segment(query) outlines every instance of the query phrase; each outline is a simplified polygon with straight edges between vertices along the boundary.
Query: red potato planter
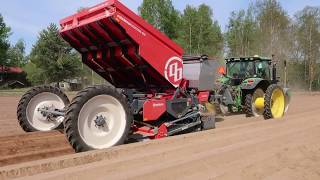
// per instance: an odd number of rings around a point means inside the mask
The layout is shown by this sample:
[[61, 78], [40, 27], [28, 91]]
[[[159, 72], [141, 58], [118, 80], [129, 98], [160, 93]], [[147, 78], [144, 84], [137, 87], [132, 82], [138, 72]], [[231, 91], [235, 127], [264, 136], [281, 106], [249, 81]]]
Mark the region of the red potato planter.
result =
[[[216, 61], [207, 61], [207, 57], [183, 57], [183, 49], [126, 7], [117, 0], [109, 0], [60, 21], [61, 28], [60, 33], [63, 38], [82, 55], [82, 62], [88, 66], [113, 85], [113, 87], [103, 86], [89, 87], [78, 93], [71, 103], [66, 102], [63, 107], [55, 107], [53, 103], [49, 101], [43, 105], [35, 105], [36, 109], [28, 110], [24, 106], [20, 106], [20, 112], [30, 111], [39, 113], [41, 121], [48, 123], [55, 123], [54, 119], [63, 118], [66, 137], [76, 152], [107, 148], [124, 143], [129, 139], [155, 139], [188, 132], [210, 129], [215, 127], [215, 113], [213, 105], [211, 104], [212, 94], [211, 90], [214, 89], [215, 75], [212, 70], [216, 67]], [[20, 120], [29, 122], [36, 121], [38, 117], [30, 116]], [[52, 91], [53, 97], [60, 97], [56, 91]], [[51, 130], [58, 127], [53, 126], [43, 130]], [[34, 127], [30, 131], [43, 129]]]

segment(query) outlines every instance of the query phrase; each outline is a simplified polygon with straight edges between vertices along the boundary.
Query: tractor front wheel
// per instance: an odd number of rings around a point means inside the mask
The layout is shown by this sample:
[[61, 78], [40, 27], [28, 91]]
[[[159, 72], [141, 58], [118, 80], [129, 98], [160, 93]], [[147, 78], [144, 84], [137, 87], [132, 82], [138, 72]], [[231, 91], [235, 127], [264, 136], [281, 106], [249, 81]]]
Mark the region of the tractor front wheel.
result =
[[261, 88], [257, 88], [253, 93], [254, 94], [247, 94], [245, 97], [245, 112], [247, 117], [253, 117], [251, 116], [258, 117], [262, 115], [263, 115], [264, 110], [263, 106], [264, 104], [260, 102], [261, 98], [264, 98], [264, 92]]
[[275, 119], [283, 117], [283, 116], [285, 112], [285, 95], [282, 88], [278, 85], [275, 84], [271, 85], [270, 85], [267, 90], [265, 95], [264, 106], [264, 118], [266, 119], [270, 119], [275, 118]]
[[102, 85], [98, 86], [89, 87], [79, 93], [73, 100], [66, 114], [65, 127], [65, 133], [70, 144], [72, 145], [76, 152], [82, 152], [97, 149], [103, 149], [122, 144], [125, 142], [129, 133], [133, 119], [127, 103], [126, 97], [114, 88]]
[[253, 107], [252, 103], [253, 105], [253, 100], [252, 100], [253, 98], [251, 94], [247, 94], [245, 97], [245, 105], [244, 109], [246, 114], [246, 117], [252, 117], [253, 115]]

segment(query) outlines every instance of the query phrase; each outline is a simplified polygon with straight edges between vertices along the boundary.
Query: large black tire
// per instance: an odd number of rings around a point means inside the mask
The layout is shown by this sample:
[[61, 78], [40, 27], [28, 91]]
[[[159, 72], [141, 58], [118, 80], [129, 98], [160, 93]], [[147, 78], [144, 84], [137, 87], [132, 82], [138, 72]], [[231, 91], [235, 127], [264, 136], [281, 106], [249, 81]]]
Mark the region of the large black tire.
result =
[[[125, 128], [122, 134], [120, 139], [114, 144], [112, 146], [123, 144], [127, 140], [128, 136], [133, 120], [133, 116], [128, 106], [126, 97], [122, 93], [118, 92], [115, 88], [102, 85], [98, 85], [100, 86], [95, 86], [89, 87], [78, 93], [76, 97], [72, 101], [70, 105], [66, 114], [65, 121], [65, 134], [69, 142], [76, 152], [83, 152], [98, 149], [104, 149], [102, 148], [96, 148], [88, 144], [85, 139], [82, 138], [81, 133], [79, 129], [79, 123], [78, 123], [80, 115], [79, 115], [86, 103], [98, 96], [109, 96], [114, 98], [120, 103], [124, 110], [125, 114], [126, 123], [125, 124]], [[108, 148], [107, 146], [103, 148]]]
[[252, 98], [253, 98], [251, 94], [247, 94], [245, 97], [245, 105], [244, 110], [246, 114], [246, 117], [252, 117], [254, 116], [252, 106]]
[[[266, 120], [270, 119], [275, 118], [273, 114], [272, 113], [272, 96], [275, 91], [275, 90], [279, 90], [282, 91], [284, 97], [283, 88], [276, 84], [273, 84], [268, 87], [266, 92], [265, 95], [264, 114], [263, 112], [264, 117]], [[283, 113], [284, 115], [284, 111], [285, 111], [283, 107]]]
[[[24, 131], [28, 132], [32, 132], [39, 131], [39, 129], [38, 129], [32, 125], [28, 119], [27, 114], [27, 109], [30, 102], [38, 95], [42, 93], [51, 93], [59, 97], [63, 102], [66, 108], [70, 103], [68, 97], [58, 88], [52, 86], [48, 86], [44, 85], [46, 86], [38, 86], [31, 89], [23, 95], [19, 102], [17, 109], [17, 118], [20, 125]], [[57, 127], [53, 129], [47, 129], [50, 130], [59, 129], [63, 129], [63, 122], [61, 122], [61, 124]]]

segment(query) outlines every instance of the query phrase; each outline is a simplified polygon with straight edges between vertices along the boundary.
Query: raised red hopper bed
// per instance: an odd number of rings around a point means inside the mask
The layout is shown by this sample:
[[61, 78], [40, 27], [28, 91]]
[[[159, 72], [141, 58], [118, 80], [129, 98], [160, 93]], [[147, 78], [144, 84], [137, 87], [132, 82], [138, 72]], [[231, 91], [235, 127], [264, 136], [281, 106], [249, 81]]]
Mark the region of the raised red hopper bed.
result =
[[182, 79], [183, 62], [182, 61], [183, 49], [140, 17], [134, 13], [117, 0], [109, 0], [90, 8], [86, 9], [76, 14], [61, 20], [61, 36], [83, 55], [83, 62], [115, 86], [119, 88], [132, 88], [143, 89], [162, 88], [166, 87], [169, 88], [178, 87]]

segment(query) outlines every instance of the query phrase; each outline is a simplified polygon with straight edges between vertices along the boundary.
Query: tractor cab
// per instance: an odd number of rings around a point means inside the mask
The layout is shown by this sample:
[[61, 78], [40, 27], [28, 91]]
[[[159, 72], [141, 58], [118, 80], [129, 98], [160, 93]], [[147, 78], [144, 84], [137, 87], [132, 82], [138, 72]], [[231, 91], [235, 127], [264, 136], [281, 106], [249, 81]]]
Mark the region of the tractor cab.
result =
[[235, 86], [240, 85], [245, 79], [252, 78], [259, 78], [267, 80], [269, 80], [273, 79], [272, 76], [271, 59], [258, 57], [259, 56], [256, 56], [252, 57], [244, 57], [232, 58], [226, 59], [226, 72], [225, 76], [230, 79], [230, 83]]

